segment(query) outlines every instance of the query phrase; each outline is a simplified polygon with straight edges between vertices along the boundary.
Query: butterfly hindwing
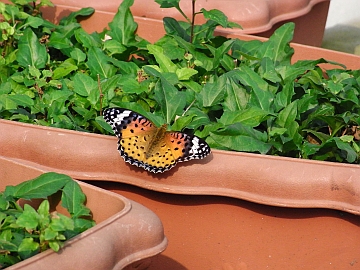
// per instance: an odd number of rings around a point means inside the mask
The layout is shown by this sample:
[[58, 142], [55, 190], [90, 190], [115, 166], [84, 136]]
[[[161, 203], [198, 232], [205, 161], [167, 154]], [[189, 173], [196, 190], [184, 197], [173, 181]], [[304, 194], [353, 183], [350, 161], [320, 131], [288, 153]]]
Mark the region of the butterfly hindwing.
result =
[[109, 108], [104, 111], [104, 118], [111, 126], [115, 134], [118, 138], [118, 150], [126, 162], [143, 168], [148, 171], [155, 173], [163, 172], [169, 170], [174, 167], [177, 163], [193, 159], [202, 159], [210, 153], [210, 149], [205, 141], [195, 136], [179, 132], [166, 131], [166, 125], [159, 128], [155, 126], [152, 122], [142, 115], [127, 109], [117, 108]]
[[190, 160], [195, 159], [202, 159], [210, 153], [210, 149], [208, 145], [207, 145], [205, 141], [195, 136], [179, 132], [168, 132], [166, 135], [166, 140], [171, 148], [173, 154], [176, 158], [177, 162], [181, 162]]

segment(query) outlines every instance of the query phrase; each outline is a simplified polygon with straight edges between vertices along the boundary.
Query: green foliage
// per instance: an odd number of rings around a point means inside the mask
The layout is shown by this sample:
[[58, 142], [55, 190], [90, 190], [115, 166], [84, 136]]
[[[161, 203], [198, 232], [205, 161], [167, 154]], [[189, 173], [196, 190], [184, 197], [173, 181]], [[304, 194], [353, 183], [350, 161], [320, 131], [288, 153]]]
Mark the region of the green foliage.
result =
[[[52, 173], [45, 173], [34, 179], [20, 183], [16, 186], [7, 186], [4, 192], [0, 193], [0, 268], [6, 267], [37, 254], [50, 248], [57, 252], [63, 245], [64, 241], [92, 227], [94, 223], [91, 219], [91, 214], [89, 209], [84, 205], [85, 201], [85, 195], [78, 184], [68, 176], [62, 174]], [[47, 198], [61, 190], [61, 198], [62, 206], [69, 212], [69, 217], [59, 213], [50, 211], [50, 204]], [[36, 210], [25, 201], [23, 208], [19, 203], [19, 199], [26, 200], [43, 199]]]
[[321, 160], [355, 163], [359, 163], [360, 145], [359, 141], [360, 111], [359, 95], [360, 87], [359, 70], [347, 70], [340, 63], [338, 69], [324, 71], [317, 65], [328, 62], [324, 59], [299, 61], [291, 64], [293, 50], [289, 43], [293, 38], [294, 23], [282, 25], [266, 42], [231, 39], [213, 35], [216, 27], [240, 27], [229, 21], [220, 10], [201, 10], [192, 15], [202, 14], [207, 21], [201, 25], [194, 25], [192, 21], [181, 9], [178, 0], [155, 0], [164, 8], [176, 8], [183, 16], [185, 21], [178, 21], [173, 18], [164, 18], [165, 35], [153, 45], [136, 35], [137, 26], [130, 11], [133, 0], [123, 0], [109, 28], [101, 33], [87, 34], [76, 20], [76, 16], [87, 16], [94, 11], [90, 8], [85, 8], [66, 17], [57, 26], [43, 20], [37, 6], [29, 6], [18, 0], [13, 6], [1, 3], [0, 10], [5, 20], [0, 25], [2, 30], [0, 68], [0, 117], [24, 122], [106, 134], [112, 131], [101, 117], [102, 108], [113, 106], [119, 106], [134, 110], [145, 115], [157, 124], [168, 123], [170, 128], [194, 133], [207, 141], [212, 148]]

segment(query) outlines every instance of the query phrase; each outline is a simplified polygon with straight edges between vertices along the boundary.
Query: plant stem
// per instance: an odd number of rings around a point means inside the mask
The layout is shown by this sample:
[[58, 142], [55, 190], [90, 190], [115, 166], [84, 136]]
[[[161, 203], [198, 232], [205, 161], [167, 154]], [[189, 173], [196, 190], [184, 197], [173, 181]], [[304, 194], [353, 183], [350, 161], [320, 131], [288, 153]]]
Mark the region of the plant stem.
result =
[[100, 107], [100, 116], [102, 116], [102, 102], [104, 95], [102, 91], [100, 80], [100, 78], [99, 74], [97, 74], [97, 78], [99, 91], [100, 93], [99, 97]]
[[192, 0], [192, 11], [191, 26], [190, 41], [191, 44], [193, 41], [194, 35], [194, 31], [195, 17], [196, 13], [195, 15], [195, 1], [197, 0]]

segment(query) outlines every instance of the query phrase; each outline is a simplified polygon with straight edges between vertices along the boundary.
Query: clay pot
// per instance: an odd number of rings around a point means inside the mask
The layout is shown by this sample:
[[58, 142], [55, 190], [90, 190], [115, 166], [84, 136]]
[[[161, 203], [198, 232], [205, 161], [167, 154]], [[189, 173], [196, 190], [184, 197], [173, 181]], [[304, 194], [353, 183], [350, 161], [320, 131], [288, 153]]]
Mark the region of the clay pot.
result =
[[180, 164], [171, 170], [162, 174], [153, 174], [124, 162], [117, 150], [117, 141], [116, 137], [39, 126], [4, 120], [0, 120], [0, 146], [0, 156], [16, 159], [20, 163], [46, 171], [54, 171], [64, 173], [76, 179], [83, 180], [105, 180], [128, 184], [162, 192], [178, 194], [218, 195], [231, 197], [268, 205], [302, 208], [329, 208], [341, 210], [360, 215], [360, 167], [355, 165], [316, 161], [216, 150], [207, 158]]
[[[305, 10], [309, 12], [310, 18], [306, 16], [296, 17], [295, 14], [300, 15], [299, 13], [287, 11], [283, 9], [283, 13], [290, 12], [283, 20], [296, 22], [295, 36], [293, 41], [299, 43], [292, 43], [292, 47], [296, 50], [293, 57], [293, 62], [303, 59], [312, 60], [321, 58], [344, 64], [350, 69], [356, 69], [360, 68], [360, 56], [356, 56], [349, 54], [313, 47], [308, 45], [320, 46], [327, 14], [329, 0], [299, 0], [300, 5], [302, 12]], [[97, 1], [88, 1], [86, 5], [96, 8], [95, 13], [88, 18], [84, 18], [81, 23], [85, 30], [89, 32], [97, 31], [101, 31], [106, 28], [116, 12], [121, 0], [101, 2]], [[159, 13], [163, 13], [169, 17], [169, 8], [161, 12], [158, 7], [155, 11], [151, 9], [148, 11], [151, 16], [146, 16], [139, 11], [139, 15], [133, 17], [138, 24], [137, 34], [146, 39], [151, 42], [155, 42], [165, 34], [162, 19]], [[49, 20], [57, 23], [62, 17], [67, 15], [72, 11], [80, 9], [85, 4], [74, 1], [69, 4], [69, 0], [53, 0], [55, 7], [48, 7], [43, 9], [43, 16]], [[256, 31], [244, 31], [244, 33], [231, 31], [219, 30], [216, 33], [231, 38], [238, 38], [244, 40], [251, 40], [253, 39], [266, 40], [266, 38], [250, 35], [247, 33], [256, 33]], [[283, 23], [280, 19], [284, 17], [279, 15], [272, 26], [270, 30], [265, 30], [263, 37], [269, 37], [277, 27]], [[145, 6], [138, 0], [134, 2], [135, 11], [141, 10], [139, 5]], [[276, 14], [280, 14], [283, 5], [272, 5], [277, 8]], [[292, 5], [297, 1], [285, 1], [292, 7], [292, 11], [297, 7]], [[335, 65], [325, 64], [321, 66], [325, 68], [335, 68]], [[147, 0], [151, 6], [155, 5], [152, 0]], [[233, 10], [232, 5], [228, 6], [224, 5], [224, 8], [228, 7]], [[252, 2], [244, 0], [244, 2], [249, 4]], [[290, 21], [290, 17], [296, 18]], [[272, 1], [274, 4], [278, 1]], [[321, 21], [320, 25], [316, 24]], [[295, 20], [302, 20], [298, 22]], [[270, 19], [271, 15], [268, 14]]]
[[[322, 42], [330, 1], [326, 0], [254, 0], [250, 1], [246, 0], [197, 0], [195, 4], [195, 10], [199, 11], [202, 7], [208, 10], [213, 9], [219, 9], [225, 13], [230, 21], [236, 22], [241, 25], [243, 29], [228, 29], [218, 28], [218, 33], [222, 35], [256, 34], [257, 36], [268, 37], [283, 23], [291, 21], [295, 23], [296, 27], [294, 37], [294, 42], [315, 46], [320, 46]], [[135, 0], [131, 10], [137, 21], [149, 21], [161, 26], [163, 17], [172, 17], [181, 20], [185, 20], [176, 9], [161, 9], [157, 3], [153, 0]], [[84, 27], [91, 31], [101, 31], [112, 18], [121, 2], [121, 0], [114, 1], [88, 1], [85, 5], [95, 8], [96, 12], [93, 16], [94, 18], [101, 18], [100, 23], [92, 23], [88, 21], [84, 22]], [[84, 3], [74, 1], [69, 4], [69, 0], [53, 0], [52, 2], [56, 5], [55, 14], [61, 16], [63, 11], [70, 8], [73, 10], [79, 8], [84, 7]], [[186, 15], [190, 18], [192, 9], [190, 0], [181, 0], [180, 5]], [[54, 9], [47, 9], [46, 12], [52, 20], [54, 17]], [[200, 23], [204, 22], [203, 16], [196, 16], [196, 23]], [[146, 35], [152, 35], [151, 32]]]
[[[347, 269], [357, 265], [360, 260], [358, 245], [360, 240], [359, 217], [350, 213], [359, 214], [359, 166], [323, 162], [305, 161], [296, 159], [218, 151], [214, 150], [212, 156], [201, 161], [193, 161], [181, 164], [166, 174], [154, 175], [136, 167], [125, 164], [117, 150], [115, 137], [57, 129], [0, 120], [0, 154], [7, 163], [1, 163], [1, 179], [14, 175], [36, 176], [40, 171], [55, 171], [69, 174], [78, 179], [83, 179], [92, 184], [117, 193], [144, 204], [158, 215], [164, 224], [164, 230], [169, 240], [169, 247], [160, 255], [153, 258], [148, 269], [158, 270], [211, 269], [286, 269], [290, 264], [292, 269]], [[301, 209], [269, 206], [263, 204], [297, 207], [306, 207]], [[114, 238], [107, 235], [108, 246]], [[263, 203], [259, 204], [248, 202], [239, 198]], [[340, 209], [348, 212], [320, 208], [318, 207]], [[91, 258], [99, 259], [97, 250]], [[105, 256], [106, 248], [104, 252], [100, 251], [101, 256]]]
[[[154, 213], [143, 206], [120, 195], [93, 186], [79, 181], [80, 186], [87, 197], [86, 205], [90, 208], [97, 225], [90, 229], [67, 241], [64, 246], [58, 253], [48, 250], [12, 266], [6, 269], [46, 270], [51, 269], [118, 269], [131, 268], [143, 269], [149, 265], [151, 257], [163, 251], [167, 245], [167, 240], [164, 234], [162, 223]], [[27, 166], [19, 162], [0, 156], [0, 190], [4, 190], [7, 185], [15, 185], [23, 181], [39, 176], [43, 171], [33, 166]], [[61, 213], [66, 214], [58, 201], [52, 208]], [[30, 202], [35, 208], [35, 202]]]

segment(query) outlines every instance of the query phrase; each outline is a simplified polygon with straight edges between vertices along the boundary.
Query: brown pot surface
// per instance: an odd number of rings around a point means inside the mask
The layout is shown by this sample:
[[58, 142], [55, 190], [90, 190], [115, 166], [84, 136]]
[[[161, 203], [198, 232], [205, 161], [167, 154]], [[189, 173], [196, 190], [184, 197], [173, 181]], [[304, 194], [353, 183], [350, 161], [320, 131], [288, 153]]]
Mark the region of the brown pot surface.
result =
[[[90, 229], [67, 241], [58, 253], [48, 250], [12, 266], [6, 269], [46, 270], [51, 269], [57, 270], [68, 269], [122, 269], [130, 266], [134, 263], [140, 269], [142, 264], [147, 264], [147, 259], [163, 251], [168, 246], [161, 221], [153, 212], [141, 205], [122, 196], [79, 181], [80, 186], [87, 197], [86, 205], [90, 208], [97, 225]], [[21, 182], [38, 176], [43, 172], [33, 167], [23, 165], [0, 156], [0, 192], [8, 185], [15, 185]], [[66, 214], [58, 201], [50, 207], [61, 213]], [[28, 202], [35, 207], [38, 203], [34, 202]], [[49, 202], [54, 202], [50, 197]]]
[[200, 196], [178, 195], [160, 193], [118, 183], [100, 182], [90, 182], [101, 187], [115, 192], [137, 201], [147, 206], [158, 215], [164, 224], [165, 232], [169, 240], [169, 246], [163, 253], [152, 260], [149, 270], [167, 270], [204, 269], [227, 270], [274, 269], [319, 269], [356, 269], [360, 267], [360, 260], [359, 245], [360, 241], [359, 216], [333, 210], [319, 209], [294, 209], [265, 206], [231, 198], [215, 196]]

